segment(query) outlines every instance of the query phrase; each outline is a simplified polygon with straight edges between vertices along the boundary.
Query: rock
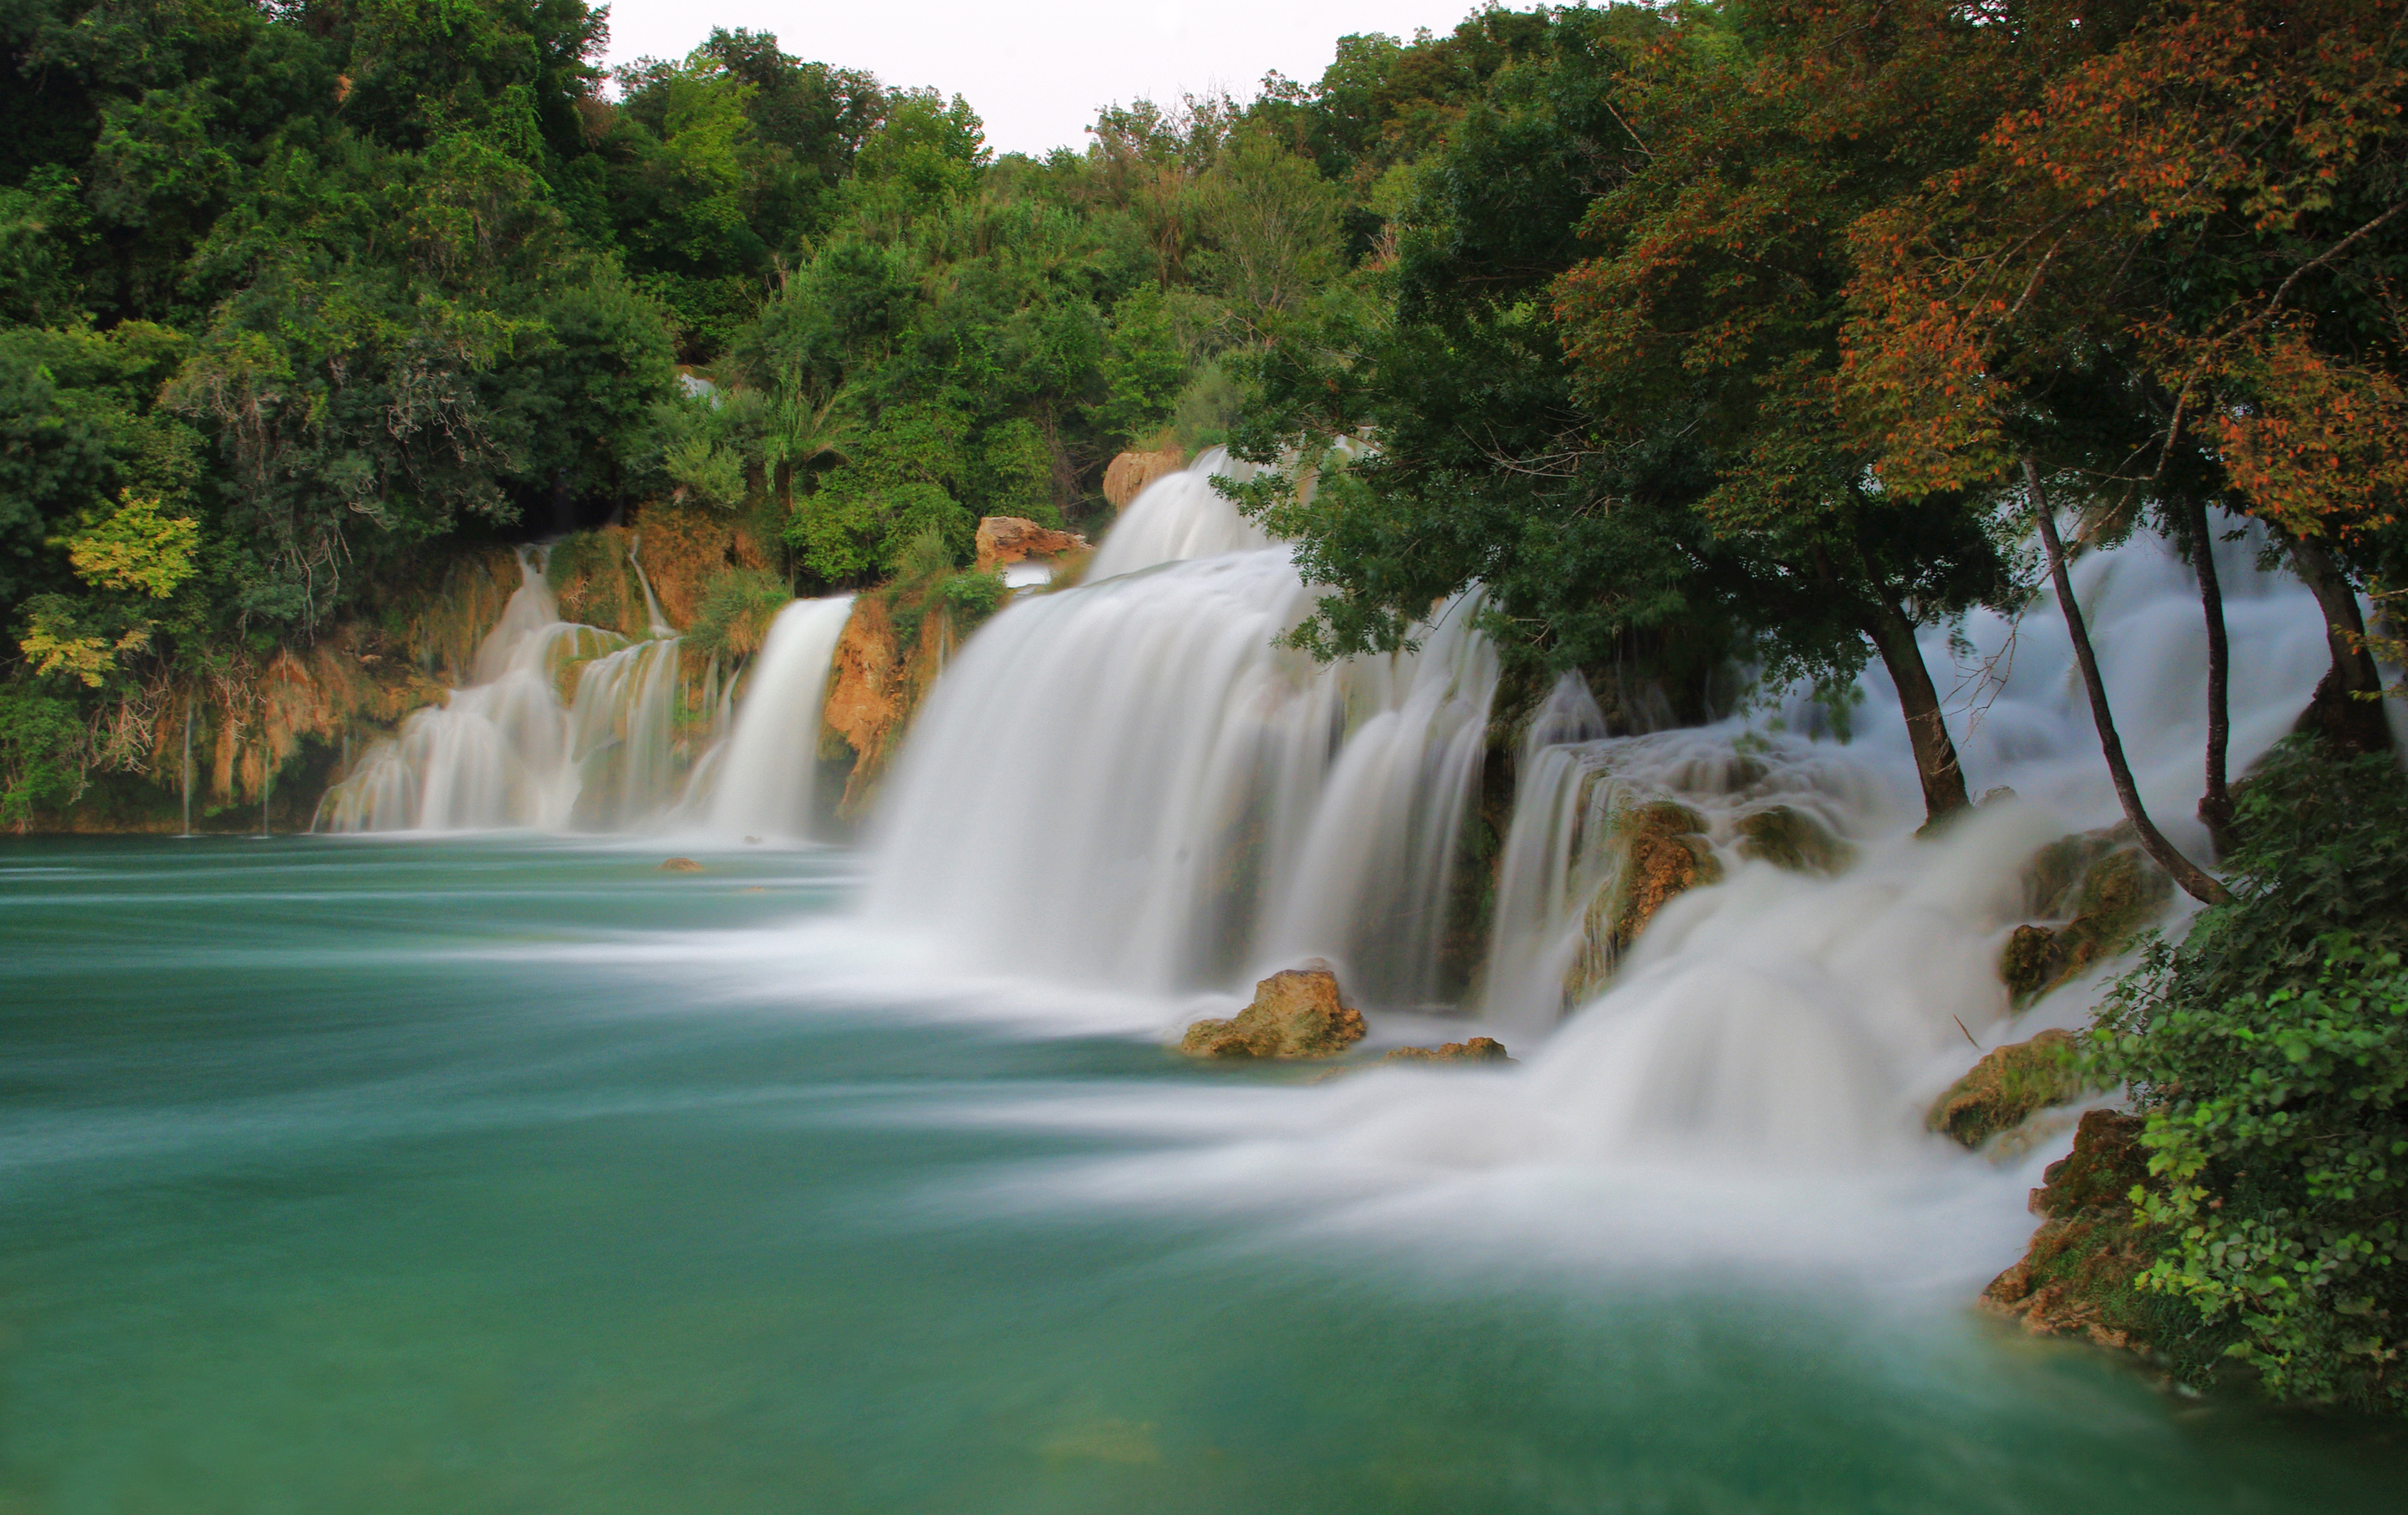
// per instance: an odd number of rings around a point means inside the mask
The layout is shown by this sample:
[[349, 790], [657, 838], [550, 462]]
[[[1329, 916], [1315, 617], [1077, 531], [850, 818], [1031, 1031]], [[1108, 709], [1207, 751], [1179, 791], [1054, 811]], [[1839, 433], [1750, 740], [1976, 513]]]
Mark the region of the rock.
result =
[[2000, 979], [2020, 998], [2037, 997], [2121, 950], [2162, 911], [2172, 893], [2172, 880], [2136, 847], [2112, 829], [2064, 837], [2041, 850], [2026, 868], [2028, 900], [2041, 916], [2071, 916], [2065, 926], [2053, 930], [2037, 925], [2019, 926], [2000, 954]]
[[703, 865], [691, 858], [680, 856], [669, 858], [660, 865], [657, 871], [675, 873], [699, 873], [705, 870]]
[[1048, 529], [1029, 520], [1009, 517], [982, 517], [976, 532], [976, 571], [989, 574], [1007, 565], [1031, 560], [1051, 560], [1071, 552], [1087, 550], [1089, 544], [1082, 535]]
[[1334, 1056], [1361, 1039], [1367, 1031], [1360, 1012], [1345, 1005], [1334, 972], [1326, 965], [1313, 962], [1297, 969], [1283, 970], [1258, 982], [1254, 1001], [1234, 1019], [1199, 1021], [1188, 1027], [1180, 1050], [1190, 1056], [1232, 1059], [1312, 1059]]
[[1566, 993], [1573, 1000], [1584, 998], [1602, 985], [1648, 923], [1668, 901], [1696, 886], [1719, 882], [1723, 872], [1707, 838], [1702, 819], [1694, 810], [1674, 801], [1661, 800], [1626, 808], [1615, 817], [1614, 825], [1621, 860], [1612, 879], [1589, 906], [1582, 947], [1567, 975]]
[[1402, 1047], [1390, 1050], [1376, 1061], [1380, 1063], [1431, 1063], [1453, 1062], [1482, 1063], [1509, 1063], [1513, 1062], [1501, 1043], [1488, 1036], [1474, 1036], [1465, 1041], [1446, 1043], [1437, 1048]]
[[2073, 1065], [2074, 1038], [2064, 1030], [2043, 1030], [2028, 1041], [1993, 1049], [1931, 1106], [1925, 1118], [1927, 1129], [1942, 1133], [1970, 1149], [1979, 1148], [1995, 1135], [2014, 1128], [2036, 1111], [2077, 1097], [2084, 1091]]
[[1185, 451], [1174, 445], [1150, 451], [1129, 450], [1117, 455], [1108, 466], [1103, 480], [1103, 493], [1116, 511], [1125, 508], [1148, 484], [1185, 467]]
[[2063, 965], [2063, 954], [2057, 947], [2055, 933], [2042, 925], [2027, 924], [2016, 927], [2000, 954], [1999, 972], [2001, 980], [2017, 998], [2033, 997], [2057, 978]]
[[2134, 1212], [2130, 1192], [2150, 1182], [2140, 1137], [2146, 1124], [2142, 1117], [2096, 1108], [2082, 1116], [2070, 1155], [2045, 1169], [2043, 1186], [2031, 1192], [2030, 1208], [2044, 1218], [2024, 1259], [1997, 1277], [1979, 1300], [1985, 1311], [2018, 1322], [2031, 1334], [2081, 1336], [2105, 1348], [2147, 1352], [2143, 1335], [2154, 1313], [2153, 1305], [2133, 1288], [2133, 1281], [2154, 1260], [2152, 1238]]
[[1698, 884], [1718, 882], [1722, 870], [1704, 836], [1704, 823], [1694, 810], [1672, 801], [1658, 801], [1626, 811], [1619, 827], [1625, 838], [1626, 859], [1617, 886], [1611, 935], [1617, 951], [1627, 950], [1664, 904]]
[[1829, 874], [1842, 870], [1853, 857], [1853, 850], [1807, 813], [1789, 807], [1778, 806], [1743, 816], [1736, 822], [1740, 836], [1739, 850], [1743, 856], [1759, 859], [1791, 871]]

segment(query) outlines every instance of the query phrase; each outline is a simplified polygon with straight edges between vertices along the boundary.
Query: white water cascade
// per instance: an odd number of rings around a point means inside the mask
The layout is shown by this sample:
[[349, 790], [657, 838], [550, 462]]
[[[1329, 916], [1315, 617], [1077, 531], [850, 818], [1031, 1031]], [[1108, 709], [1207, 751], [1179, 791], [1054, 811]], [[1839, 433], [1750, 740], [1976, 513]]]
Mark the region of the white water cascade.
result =
[[704, 828], [715, 836], [808, 840], [813, 838], [812, 775], [830, 665], [851, 613], [853, 595], [796, 601], [779, 611], [752, 670], [728, 738], [696, 767], [688, 804], [700, 806]]
[[1269, 545], [1208, 482], [1232, 466], [1217, 449], [1145, 490], [1098, 551], [1085, 586], [1015, 602], [968, 643], [919, 717], [887, 793], [868, 902], [874, 919], [936, 930], [980, 960], [1156, 993], [1238, 983], [1263, 967], [1328, 956], [1369, 1003], [1415, 1006], [1435, 997], [1455, 834], [1476, 779], [1498, 662], [1459, 601], [1439, 611], [1419, 652], [1321, 666], [1273, 643], [1312, 603], [1282, 546]]
[[[475, 654], [469, 685], [451, 692], [446, 704], [411, 712], [394, 738], [375, 743], [321, 802], [313, 828], [331, 832], [453, 831], [516, 828], [626, 830], [658, 814], [681, 783], [672, 735], [681, 649], [674, 636], [632, 641], [616, 633], [560, 621], [538, 550], [521, 550], [522, 582]], [[564, 705], [558, 685], [574, 667], [574, 696]]]

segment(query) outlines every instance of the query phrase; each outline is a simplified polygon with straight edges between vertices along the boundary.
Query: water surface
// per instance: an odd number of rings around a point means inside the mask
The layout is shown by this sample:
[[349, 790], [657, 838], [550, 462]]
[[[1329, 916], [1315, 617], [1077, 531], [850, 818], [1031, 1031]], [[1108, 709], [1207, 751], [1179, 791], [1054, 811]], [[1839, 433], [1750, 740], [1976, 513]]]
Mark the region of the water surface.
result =
[[1311, 1205], [1195, 1201], [1176, 1124], [1046, 1119], [1049, 1112], [1299, 1097], [1182, 1066], [1140, 1035], [1078, 1034], [981, 986], [944, 981], [842, 923], [856, 865], [839, 852], [714, 855], [701, 876], [661, 875], [657, 853], [537, 842], [210, 841], [14, 842], [0, 865], [0, 1513], [851, 1511], [1209, 1512], [2397, 1510], [2408, 1453], [2390, 1435], [2165, 1394], [2103, 1359], [1998, 1333], [1942, 1293], [1840, 1282], [1828, 1270], [1607, 1265], [1618, 1222], [1581, 1209], [1579, 1182], [1499, 1197], [1469, 1174], [1466, 1195], [1526, 1208], [1545, 1265], [1504, 1266], [1495, 1212], [1471, 1202], [1393, 1226], [1315, 1226]]

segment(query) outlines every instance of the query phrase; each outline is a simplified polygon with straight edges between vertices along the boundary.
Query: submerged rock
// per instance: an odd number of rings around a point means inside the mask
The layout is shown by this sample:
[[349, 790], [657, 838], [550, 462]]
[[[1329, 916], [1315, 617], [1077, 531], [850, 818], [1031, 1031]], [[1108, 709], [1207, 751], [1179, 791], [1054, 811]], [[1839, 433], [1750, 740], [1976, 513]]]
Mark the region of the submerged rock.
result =
[[1402, 1047], [1390, 1050], [1378, 1059], [1378, 1063], [1509, 1063], [1513, 1062], [1501, 1043], [1489, 1036], [1473, 1036], [1462, 1042], [1445, 1043], [1437, 1048]]
[[2026, 1042], [2000, 1047], [1989, 1052], [1929, 1108], [1925, 1122], [1927, 1129], [1943, 1134], [1969, 1149], [1978, 1148], [1992, 1137], [2015, 1127], [2037, 1111], [2076, 1098], [2084, 1092], [2073, 1060], [2074, 1039], [2064, 1030], [2048, 1029]]
[[1190, 1056], [1229, 1059], [1316, 1059], [1336, 1055], [1361, 1039], [1367, 1031], [1360, 1012], [1345, 1005], [1335, 974], [1325, 965], [1317, 963], [1276, 973], [1258, 982], [1254, 1001], [1235, 1018], [1199, 1021], [1188, 1027], [1180, 1050]]
[[699, 873], [705, 870], [703, 865], [690, 858], [680, 856], [669, 858], [660, 865], [656, 871], [675, 873]]
[[2082, 1117], [2070, 1155], [2045, 1169], [2043, 1187], [2031, 1191], [2030, 1208], [2044, 1219], [2024, 1259], [1994, 1279], [1979, 1301], [1985, 1311], [2018, 1322], [2031, 1334], [2080, 1336], [2104, 1348], [2147, 1352], [2153, 1326], [2169, 1308], [2161, 1299], [2137, 1292], [2132, 1282], [2155, 1259], [2151, 1235], [2137, 1218], [2129, 1193], [2149, 1182], [2146, 1154], [2140, 1142], [2143, 1117], [2095, 1108]]

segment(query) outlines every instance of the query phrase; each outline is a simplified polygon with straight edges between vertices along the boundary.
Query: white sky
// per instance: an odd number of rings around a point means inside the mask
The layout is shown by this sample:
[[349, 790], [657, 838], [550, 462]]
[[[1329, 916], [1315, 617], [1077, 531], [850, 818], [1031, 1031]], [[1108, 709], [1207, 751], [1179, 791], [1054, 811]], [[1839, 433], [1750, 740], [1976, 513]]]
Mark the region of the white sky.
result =
[[892, 86], [930, 86], [965, 96], [984, 120], [991, 147], [1039, 155], [1056, 145], [1081, 146], [1097, 107], [1144, 96], [1166, 102], [1219, 86], [1243, 101], [1270, 69], [1309, 83], [1328, 64], [1340, 36], [1377, 31], [1408, 39], [1417, 26], [1445, 33], [1477, 6], [1478, 0], [1056, 0], [1041, 5], [981, 4], [976, 0], [919, 0], [889, 9], [878, 0], [838, 5], [799, 0], [612, 0], [610, 62], [684, 55], [715, 26], [773, 32], [787, 53], [837, 65], [866, 68]]

